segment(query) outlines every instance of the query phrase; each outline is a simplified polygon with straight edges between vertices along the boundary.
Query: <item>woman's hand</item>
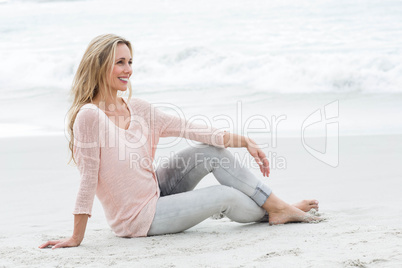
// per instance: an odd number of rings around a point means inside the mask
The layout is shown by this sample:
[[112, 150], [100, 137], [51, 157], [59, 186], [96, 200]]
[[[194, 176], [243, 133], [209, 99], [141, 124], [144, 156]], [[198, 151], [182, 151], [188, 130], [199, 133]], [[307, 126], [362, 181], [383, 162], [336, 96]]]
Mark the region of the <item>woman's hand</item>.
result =
[[74, 229], [73, 234], [70, 238], [58, 240], [52, 240], [45, 243], [39, 246], [39, 248], [45, 248], [52, 245], [52, 249], [66, 247], [76, 247], [80, 245], [84, 237], [86, 227], [89, 215], [90, 214], [75, 214], [74, 217]]
[[261, 173], [262, 171], [263, 176], [269, 177], [270, 172], [269, 163], [269, 162], [264, 153], [258, 146], [255, 142], [249, 139], [248, 138], [246, 147], [250, 154], [252, 155], [259, 166], [260, 168]]
[[59, 240], [52, 240], [45, 243], [39, 246], [39, 248], [44, 249], [42, 248], [47, 248], [48, 246], [52, 246], [52, 249], [68, 247], [75, 247], [79, 246], [82, 241], [83, 240], [76, 239], [73, 237], [68, 238]]
[[225, 133], [223, 137], [224, 141], [225, 147], [246, 147], [250, 154], [254, 157], [255, 161], [259, 164], [260, 169], [263, 175], [269, 177], [270, 172], [269, 163], [268, 159], [267, 159], [265, 154], [263, 152], [254, 141], [247, 137], [231, 133], [225, 131]]

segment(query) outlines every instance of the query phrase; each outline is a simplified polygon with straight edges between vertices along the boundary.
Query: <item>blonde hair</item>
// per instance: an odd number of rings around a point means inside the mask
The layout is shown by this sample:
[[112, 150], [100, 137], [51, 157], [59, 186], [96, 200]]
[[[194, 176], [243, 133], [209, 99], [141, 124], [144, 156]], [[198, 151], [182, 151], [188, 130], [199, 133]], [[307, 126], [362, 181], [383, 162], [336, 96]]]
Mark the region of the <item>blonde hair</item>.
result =
[[[99, 95], [101, 101], [106, 101], [106, 97], [111, 95], [111, 90], [107, 83], [108, 77], [106, 76], [112, 72], [115, 59], [116, 48], [118, 44], [125, 44], [129, 49], [132, 56], [132, 50], [131, 43], [123, 38], [113, 34], [104, 34], [96, 37], [91, 41], [82, 58], [74, 78], [70, 94], [73, 99], [72, 104], [67, 114], [69, 141], [69, 148], [71, 152], [71, 157], [68, 163], [72, 160], [76, 163], [74, 156], [74, 136], [73, 127], [77, 114], [82, 106], [93, 101], [93, 99]], [[132, 94], [132, 90], [130, 82], [128, 84], [128, 90], [129, 94], [128, 99], [130, 99]]]

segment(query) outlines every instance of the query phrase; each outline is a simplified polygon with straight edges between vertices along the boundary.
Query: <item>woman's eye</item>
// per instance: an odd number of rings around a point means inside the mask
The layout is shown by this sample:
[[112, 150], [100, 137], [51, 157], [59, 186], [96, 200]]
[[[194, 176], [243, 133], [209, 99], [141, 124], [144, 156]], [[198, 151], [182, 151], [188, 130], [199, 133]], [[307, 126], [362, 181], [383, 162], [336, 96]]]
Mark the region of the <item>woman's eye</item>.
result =
[[129, 65], [132, 65], [132, 61], [129, 61]]
[[117, 64], [122, 64], [122, 61], [118, 61]]

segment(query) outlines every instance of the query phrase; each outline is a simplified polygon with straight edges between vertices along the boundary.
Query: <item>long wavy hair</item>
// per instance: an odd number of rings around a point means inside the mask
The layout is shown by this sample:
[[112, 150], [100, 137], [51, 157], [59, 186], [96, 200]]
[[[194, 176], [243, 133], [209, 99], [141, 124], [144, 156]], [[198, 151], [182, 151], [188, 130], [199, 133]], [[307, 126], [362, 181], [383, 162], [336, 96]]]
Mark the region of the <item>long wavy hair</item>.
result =
[[[106, 97], [112, 95], [112, 92], [108, 84], [108, 77], [112, 73], [116, 50], [118, 44], [125, 44], [133, 55], [131, 43], [123, 38], [113, 34], [104, 34], [96, 37], [91, 41], [82, 58], [74, 78], [70, 94], [72, 99], [73, 99], [72, 104], [67, 114], [69, 141], [69, 147], [71, 154], [68, 164], [72, 159], [76, 165], [76, 162], [74, 156], [74, 137], [73, 126], [77, 115], [82, 106], [93, 101], [93, 99], [99, 95], [101, 102], [106, 101]], [[128, 90], [129, 94], [128, 99], [130, 99], [132, 95], [132, 90], [130, 82], [128, 84]]]

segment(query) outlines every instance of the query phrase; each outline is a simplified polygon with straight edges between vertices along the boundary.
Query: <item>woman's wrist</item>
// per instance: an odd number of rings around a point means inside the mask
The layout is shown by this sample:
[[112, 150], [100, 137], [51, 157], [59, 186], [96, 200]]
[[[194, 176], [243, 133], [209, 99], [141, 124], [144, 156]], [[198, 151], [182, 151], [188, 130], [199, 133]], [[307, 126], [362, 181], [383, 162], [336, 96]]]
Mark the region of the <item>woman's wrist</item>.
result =
[[225, 132], [224, 137], [224, 144], [225, 148], [230, 147], [244, 147], [248, 148], [251, 146], [255, 146], [256, 144], [252, 139], [245, 136], [238, 135], [233, 133]]
[[80, 245], [84, 237], [81, 235], [77, 235], [73, 234], [71, 238], [77, 245]]
[[255, 144], [255, 142], [250, 138], [244, 136], [244, 141], [245, 145], [243, 147], [249, 148], [250, 146], [254, 146]]

